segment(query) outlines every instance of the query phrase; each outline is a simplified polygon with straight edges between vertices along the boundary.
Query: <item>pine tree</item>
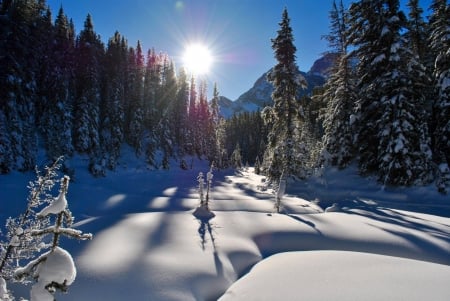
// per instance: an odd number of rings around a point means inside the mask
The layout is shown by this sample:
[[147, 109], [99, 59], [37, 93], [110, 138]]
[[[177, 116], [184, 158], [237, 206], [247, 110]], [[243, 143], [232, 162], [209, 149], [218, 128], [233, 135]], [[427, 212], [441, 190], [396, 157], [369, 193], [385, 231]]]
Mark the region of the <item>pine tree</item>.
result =
[[96, 161], [100, 151], [99, 124], [99, 110], [101, 99], [101, 62], [104, 50], [99, 36], [95, 33], [91, 17], [88, 13], [84, 24], [84, 28], [80, 33], [76, 42], [77, 63], [76, 68], [76, 99], [74, 107], [74, 145], [76, 150], [81, 153], [86, 153], [91, 157], [91, 161]]
[[134, 148], [136, 155], [140, 155], [142, 150], [142, 144], [141, 144], [144, 132], [144, 113], [143, 108], [144, 86], [144, 58], [142, 54], [142, 50], [139, 41], [136, 50], [134, 48], [130, 47], [128, 54], [128, 80], [126, 90], [126, 94], [128, 99], [126, 111], [126, 129], [127, 127], [126, 135], [128, 143]]
[[51, 49], [52, 56], [46, 64], [51, 67], [47, 75], [47, 89], [48, 89], [46, 106], [42, 109], [42, 115], [41, 130], [45, 140], [48, 157], [54, 160], [61, 156], [70, 157], [73, 153], [72, 129], [73, 125], [72, 107], [73, 105], [74, 87], [73, 66], [74, 40], [70, 33], [70, 29], [69, 22], [61, 7], [55, 21], [55, 25], [53, 41]]
[[433, 159], [437, 166], [437, 177], [436, 181], [439, 191], [445, 193], [450, 186], [450, 117], [450, 42], [450, 6], [446, 0], [434, 0], [431, 5], [432, 12], [429, 23], [430, 29], [430, 37], [429, 42], [432, 53], [434, 57], [434, 72], [433, 72], [436, 97], [433, 108], [433, 119], [435, 123], [432, 130], [434, 139], [433, 144]]
[[293, 43], [293, 36], [287, 9], [284, 9], [277, 37], [271, 41], [277, 63], [269, 73], [267, 77], [269, 82], [273, 84], [274, 88], [272, 95], [273, 103], [273, 124], [268, 137], [269, 141], [265, 157], [265, 165], [268, 167], [267, 174], [271, 180], [277, 180], [283, 172], [287, 177], [292, 176], [298, 176], [301, 172], [303, 162], [299, 162], [300, 126], [302, 115], [302, 109], [297, 98], [297, 92], [299, 87], [306, 86], [305, 79], [299, 74], [295, 56], [296, 48]]
[[127, 65], [127, 46], [123, 44], [123, 39], [119, 32], [116, 32], [114, 36], [109, 40], [106, 54], [105, 63], [106, 81], [105, 96], [103, 100], [101, 115], [102, 125], [101, 138], [104, 155], [107, 159], [108, 168], [114, 169], [120, 155], [120, 151], [124, 138], [125, 115], [124, 111], [125, 93], [125, 76], [123, 71]]
[[213, 95], [210, 106], [210, 111], [211, 113], [210, 118], [210, 122], [212, 137], [212, 143], [210, 151], [210, 161], [215, 163], [213, 164], [218, 168], [224, 168], [224, 164], [223, 159], [226, 154], [225, 147], [225, 122], [224, 118], [220, 115], [219, 98], [219, 94], [217, 84], [214, 84]]
[[213, 135], [211, 131], [210, 122], [210, 114], [209, 107], [207, 99], [207, 90], [206, 81], [201, 81], [199, 85], [198, 100], [196, 109], [197, 119], [197, 127], [195, 131], [197, 136], [197, 153], [199, 156], [206, 155], [207, 157], [211, 146], [211, 142]]
[[188, 115], [189, 93], [189, 84], [187, 80], [187, 76], [185, 71], [182, 67], [179, 72], [177, 80], [177, 89], [178, 89], [174, 103], [173, 110], [173, 116], [171, 126], [172, 126], [176, 144], [179, 148], [179, 155], [182, 157], [185, 151], [185, 146], [188, 140], [187, 136], [189, 123], [188, 122]]
[[188, 130], [186, 143], [185, 148], [187, 154], [192, 155], [196, 152], [197, 144], [198, 141], [197, 136], [198, 138], [197, 130], [198, 126], [197, 101], [197, 94], [195, 80], [193, 76], [190, 81], [189, 96], [188, 119]]
[[332, 50], [331, 51], [336, 54], [336, 62], [324, 87], [324, 92], [321, 97], [327, 105], [324, 123], [324, 134], [323, 139], [324, 157], [333, 165], [343, 168], [347, 166], [354, 157], [352, 128], [351, 117], [353, 113], [354, 103], [356, 99], [354, 74], [350, 62], [351, 58], [348, 53], [347, 49], [348, 43], [348, 22], [347, 12], [344, 10], [342, 0], [338, 8], [334, 0], [332, 10], [330, 14], [331, 23], [330, 30], [330, 34], [326, 37]]
[[145, 127], [148, 131], [145, 143], [145, 150], [146, 160], [149, 165], [155, 166], [156, 164], [154, 157], [157, 146], [156, 128], [158, 127], [159, 118], [158, 105], [158, 99], [160, 95], [161, 71], [162, 67], [161, 62], [161, 56], [156, 53], [154, 49], [150, 49], [147, 53], [147, 59], [145, 71], [144, 88], [144, 101], [143, 105], [144, 121]]
[[380, 182], [390, 185], [406, 185], [427, 183], [430, 179], [430, 150], [427, 124], [422, 122], [423, 117], [427, 115], [423, 105], [425, 101], [420, 85], [423, 81], [417, 79], [425, 74], [424, 67], [417, 60], [401, 32], [406, 25], [406, 18], [399, 9], [399, 2], [395, 0], [385, 1], [370, 1], [364, 0], [352, 5], [350, 10], [353, 20], [351, 31], [362, 30], [362, 35], [353, 37], [353, 42], [358, 48], [356, 53], [360, 61], [359, 65], [360, 91], [357, 111], [358, 117], [359, 132], [357, 141], [360, 146], [360, 168], [363, 173], [377, 172]]
[[163, 151], [167, 169], [168, 167], [168, 158], [174, 156], [174, 146], [175, 134], [173, 131], [173, 124], [175, 119], [171, 119], [174, 115], [174, 108], [176, 107], [177, 87], [177, 83], [174, 64], [170, 59], [168, 55], [164, 55], [161, 76], [160, 98], [158, 102], [159, 121], [156, 130], [159, 136], [158, 143]]
[[35, 25], [41, 22], [43, 18], [35, 1], [12, 1], [2, 4], [2, 21], [0, 35], [0, 87], [0, 108], [3, 112], [5, 117], [11, 150], [11, 158], [9, 170], [14, 169], [25, 171], [34, 169], [37, 152], [37, 140], [36, 115], [38, 73], [40, 67], [34, 57], [40, 55], [39, 50], [40, 41], [35, 38]]

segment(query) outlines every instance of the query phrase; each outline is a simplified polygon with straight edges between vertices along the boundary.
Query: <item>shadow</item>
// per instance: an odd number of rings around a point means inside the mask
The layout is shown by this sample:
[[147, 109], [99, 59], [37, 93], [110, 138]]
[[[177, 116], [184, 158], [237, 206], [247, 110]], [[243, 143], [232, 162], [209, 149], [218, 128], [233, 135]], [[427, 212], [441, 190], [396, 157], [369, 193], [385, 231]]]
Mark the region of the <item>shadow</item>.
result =
[[[450, 242], [450, 238], [448, 236], [448, 232], [442, 230], [437, 227], [433, 227], [430, 222], [421, 218], [385, 208], [371, 208], [371, 211], [359, 211], [349, 210], [345, 213], [361, 216], [382, 222], [399, 226], [412, 230], [416, 230], [425, 232], [438, 239], [441, 239], [447, 242]], [[448, 227], [448, 225], [443, 225], [439, 223], [435, 223], [438, 225]]]
[[210, 218], [197, 218], [198, 222], [199, 221], [200, 225], [198, 229], [198, 233], [200, 237], [202, 250], [205, 251], [208, 240], [208, 235], [213, 247], [214, 253], [216, 253], [216, 240], [214, 235], [212, 226], [210, 222]]
[[310, 227], [314, 229], [319, 235], [323, 235], [321, 231], [320, 230], [316, 228], [315, 224], [313, 222], [309, 221], [303, 219], [298, 216], [289, 214], [285, 214], [289, 217], [295, 220], [305, 224]]
[[[371, 226], [377, 228], [401, 239], [408, 242], [416, 247], [416, 249], [420, 251], [422, 257], [421, 260], [433, 261], [434, 258], [438, 257], [443, 259], [442, 264], [450, 264], [450, 259], [448, 256], [448, 249], [442, 248], [441, 244], [433, 243], [417, 235], [410, 233], [398, 231], [375, 225], [369, 224]], [[442, 240], [450, 244], [450, 239], [448, 238], [441, 237]], [[427, 255], [431, 253], [432, 255]]]

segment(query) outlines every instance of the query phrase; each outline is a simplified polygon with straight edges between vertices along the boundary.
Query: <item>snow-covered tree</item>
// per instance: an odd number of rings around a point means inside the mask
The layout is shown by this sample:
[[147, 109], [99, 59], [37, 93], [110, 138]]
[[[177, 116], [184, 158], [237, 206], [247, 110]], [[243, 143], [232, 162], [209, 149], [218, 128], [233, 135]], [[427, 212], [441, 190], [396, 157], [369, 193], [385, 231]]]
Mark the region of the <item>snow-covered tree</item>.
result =
[[136, 155], [140, 155], [142, 150], [142, 142], [144, 131], [144, 111], [143, 107], [144, 87], [144, 58], [142, 54], [142, 50], [139, 41], [136, 50], [134, 48], [130, 47], [128, 54], [128, 58], [127, 83], [125, 91], [127, 98], [127, 107], [125, 108], [126, 124], [126, 134], [127, 142], [134, 148]]
[[243, 166], [242, 159], [242, 155], [241, 153], [242, 151], [239, 143], [237, 143], [234, 150], [231, 155], [230, 162], [233, 168], [238, 169], [242, 168]]
[[350, 57], [347, 50], [348, 42], [348, 22], [347, 11], [343, 8], [343, 4], [341, 0], [339, 6], [333, 1], [333, 8], [330, 14], [331, 23], [330, 30], [330, 34], [326, 37], [336, 60], [324, 87], [324, 93], [320, 96], [327, 105], [323, 124], [324, 128], [323, 143], [323, 157], [333, 165], [343, 168], [347, 166], [354, 157], [354, 151], [352, 127], [352, 115], [356, 98], [354, 73], [351, 64], [351, 55]]
[[35, 229], [39, 229], [47, 227], [49, 220], [45, 218], [38, 219], [37, 214], [37, 210], [52, 199], [51, 191], [57, 182], [57, 172], [61, 165], [62, 158], [58, 158], [53, 164], [45, 168], [45, 172], [43, 175], [36, 169], [36, 180], [30, 182], [28, 187], [30, 191], [27, 200], [27, 207], [23, 214], [15, 218], [9, 218], [6, 224], [7, 232], [1, 243], [0, 254], [0, 276], [7, 280], [12, 278], [14, 269], [16, 264], [29, 259], [37, 252], [46, 246], [41, 237], [31, 235], [31, 231]]
[[92, 239], [92, 234], [83, 234], [81, 231], [71, 228], [73, 221], [72, 215], [68, 208], [68, 203], [66, 197], [70, 178], [66, 175], [60, 180], [61, 185], [58, 197], [53, 200], [37, 214], [37, 218], [45, 218], [51, 216], [55, 216], [53, 225], [43, 228], [30, 230], [30, 235], [38, 237], [48, 235], [52, 235], [52, 241], [50, 250], [44, 253], [27, 263], [26, 265], [15, 270], [14, 276], [17, 280], [22, 281], [26, 278], [31, 278], [37, 280], [31, 290], [31, 301], [54, 301], [53, 294], [58, 290], [65, 292], [75, 279], [76, 275], [76, 268], [72, 257], [69, 252], [59, 246], [59, 240], [62, 235], [80, 240]]
[[89, 14], [85, 20], [84, 27], [76, 42], [76, 51], [77, 55], [76, 62], [76, 84], [77, 82], [76, 100], [74, 103], [74, 127], [73, 131], [74, 135], [74, 143], [75, 149], [79, 152], [88, 154], [94, 162], [98, 159], [100, 148], [99, 110], [101, 98], [101, 61], [104, 50], [99, 36], [95, 33], [91, 16]]
[[[7, 228], [6, 241], [1, 240], [0, 251], [0, 300], [13, 300], [6, 287], [6, 281], [16, 281], [24, 283], [31, 279], [37, 280], [31, 290], [31, 301], [54, 301], [53, 293], [57, 290], [65, 291], [75, 278], [76, 270], [71, 255], [59, 246], [59, 237], [66, 236], [81, 240], [92, 239], [92, 234], [84, 234], [80, 231], [72, 228], [73, 218], [69, 210], [66, 195], [68, 189], [69, 177], [65, 176], [60, 181], [56, 180], [62, 157], [46, 168], [46, 172], [42, 175], [37, 171], [37, 179], [29, 184], [30, 192], [27, 201], [27, 207], [24, 213], [16, 218], [9, 218], [6, 224]], [[57, 198], [53, 198], [52, 194], [53, 186], [60, 182], [60, 191]], [[48, 235], [52, 235], [52, 240], [50, 244], [43, 238]], [[50, 220], [54, 221], [54, 225], [50, 225]], [[49, 216], [55, 215], [54, 219]]]
[[192, 214], [201, 220], [208, 220], [214, 217], [216, 215], [210, 210], [209, 205], [210, 195], [212, 183], [213, 175], [213, 167], [212, 164], [206, 176], [206, 184], [205, 182], [204, 175], [201, 171], [197, 178], [200, 203], [199, 207], [196, 208]]
[[381, 0], [373, 1], [363, 0], [351, 5], [350, 11], [352, 22], [351, 33], [351, 40], [357, 48], [355, 53], [359, 60], [358, 69], [359, 74], [357, 111], [359, 156], [360, 169], [364, 173], [376, 172], [380, 181], [389, 185], [402, 185], [423, 184], [430, 181], [430, 162], [431, 156], [430, 141], [427, 124], [422, 121], [427, 119], [427, 113], [424, 107], [425, 97], [421, 84], [425, 81], [420, 79], [426, 74], [423, 66], [417, 59], [401, 32], [405, 28], [406, 18], [399, 8], [399, 1], [393, 0]]
[[288, 176], [298, 176], [301, 172], [303, 162], [299, 161], [300, 151], [298, 147], [300, 143], [300, 125], [303, 113], [297, 97], [297, 92], [300, 87], [306, 87], [306, 81], [299, 73], [296, 61], [294, 40], [287, 9], [284, 9], [277, 37], [271, 41], [277, 63], [267, 75], [268, 81], [273, 84], [274, 90], [272, 94], [272, 98], [274, 103], [272, 111], [273, 121], [268, 138], [268, 144], [264, 158], [267, 168], [266, 172], [270, 179], [277, 180], [283, 172]]
[[448, 191], [450, 184], [450, 174], [449, 170], [450, 162], [450, 70], [450, 6], [446, 0], [434, 0], [431, 5], [432, 13], [430, 17], [430, 37], [429, 42], [432, 53], [434, 57], [434, 70], [433, 72], [436, 97], [433, 108], [433, 119], [435, 123], [433, 127], [433, 158], [437, 166], [437, 184], [439, 191], [444, 192]]

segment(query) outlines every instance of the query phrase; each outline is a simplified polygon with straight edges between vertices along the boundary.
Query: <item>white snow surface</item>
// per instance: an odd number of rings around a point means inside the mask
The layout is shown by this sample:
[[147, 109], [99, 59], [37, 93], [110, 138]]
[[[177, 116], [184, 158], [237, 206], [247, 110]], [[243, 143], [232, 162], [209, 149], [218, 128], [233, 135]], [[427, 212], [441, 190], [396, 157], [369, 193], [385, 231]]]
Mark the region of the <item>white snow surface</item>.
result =
[[[314, 301], [333, 300], [361, 301], [398, 300], [418, 301], [429, 300], [443, 301], [448, 300], [449, 295], [447, 285], [450, 278], [450, 269], [445, 265], [375, 254], [341, 251], [303, 251], [277, 254], [257, 264], [250, 273], [232, 285], [219, 301], [223, 301], [302, 300]], [[429, 293], [433, 291], [433, 298]]]
[[36, 273], [39, 275], [37, 283], [32, 286], [30, 295], [31, 297], [31, 301], [54, 301], [54, 296], [46, 289], [47, 285], [54, 283], [69, 285], [72, 284], [76, 276], [76, 270], [73, 259], [69, 252], [57, 246], [55, 249], [45, 254], [46, 260], [39, 264]]
[[0, 300], [4, 301], [5, 300], [9, 300], [7, 287], [6, 282], [3, 277], [0, 277]]
[[57, 198], [53, 200], [50, 204], [42, 209], [37, 215], [43, 217], [44, 217], [50, 214], [58, 214], [64, 211], [67, 207], [68, 203], [64, 192], [60, 192], [60, 193]]
[[[205, 172], [209, 170], [207, 163], [194, 160], [192, 170], [182, 171], [174, 161], [170, 171], [149, 170], [139, 163], [123, 165], [103, 178], [93, 178], [83, 168], [78, 168], [68, 193], [69, 207], [76, 219], [76, 227], [84, 232], [93, 232], [93, 240], [80, 242], [61, 238], [60, 244], [73, 255], [77, 269], [77, 278], [67, 293], [56, 298], [61, 301], [84, 300], [184, 300], [290, 300], [450, 300], [450, 288], [447, 283], [450, 275], [450, 204], [448, 197], [437, 194], [435, 186], [412, 188], [385, 189], [369, 178], [361, 178], [353, 167], [343, 171], [330, 169], [305, 182], [288, 183], [282, 202], [283, 209], [281, 214], [274, 213], [275, 191], [264, 187], [263, 177], [253, 173], [251, 168], [247, 171], [214, 171], [209, 207], [216, 216], [210, 219], [198, 219], [192, 214], [199, 204], [196, 178], [200, 171]], [[0, 205], [0, 217], [3, 221], [8, 216], [17, 216], [24, 208], [16, 205], [26, 201], [26, 184], [34, 175], [14, 174], [0, 177], [0, 200], [8, 199], [9, 206]], [[335, 203], [340, 207], [339, 212], [323, 212]], [[28, 296], [27, 292], [15, 291], [15, 295]]]

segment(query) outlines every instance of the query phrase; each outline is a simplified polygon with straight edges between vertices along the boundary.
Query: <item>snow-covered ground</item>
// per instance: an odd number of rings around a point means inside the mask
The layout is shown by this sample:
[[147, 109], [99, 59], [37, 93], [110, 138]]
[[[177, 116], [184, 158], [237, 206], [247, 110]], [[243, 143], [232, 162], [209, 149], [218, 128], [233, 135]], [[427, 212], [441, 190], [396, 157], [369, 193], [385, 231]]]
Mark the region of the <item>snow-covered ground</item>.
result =
[[[210, 206], [216, 216], [209, 220], [198, 220], [191, 214], [199, 204], [196, 177], [201, 170], [204, 174], [209, 170], [204, 162], [194, 161], [192, 170], [183, 171], [173, 164], [170, 171], [151, 171], [140, 165], [121, 166], [105, 178], [95, 179], [79, 168], [70, 186], [67, 201], [81, 231], [94, 233], [93, 241], [61, 240], [61, 246], [72, 253], [77, 267], [77, 276], [67, 295], [59, 296], [57, 300], [168, 300], [306, 300], [450, 300], [450, 197], [437, 194], [434, 187], [394, 189], [380, 187], [373, 180], [360, 178], [352, 168], [345, 171], [329, 170], [307, 182], [289, 183], [282, 201], [284, 207], [281, 215], [274, 212], [274, 191], [264, 188], [263, 177], [254, 174], [252, 170], [236, 172], [230, 170], [214, 172]], [[34, 176], [15, 173], [0, 177], [0, 220], [16, 215], [24, 209], [27, 192], [26, 185]], [[334, 208], [325, 212], [326, 207]]]

